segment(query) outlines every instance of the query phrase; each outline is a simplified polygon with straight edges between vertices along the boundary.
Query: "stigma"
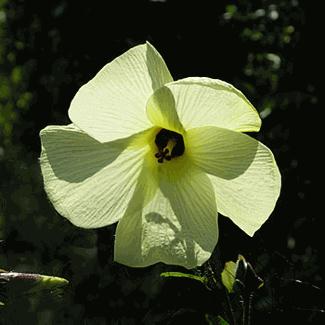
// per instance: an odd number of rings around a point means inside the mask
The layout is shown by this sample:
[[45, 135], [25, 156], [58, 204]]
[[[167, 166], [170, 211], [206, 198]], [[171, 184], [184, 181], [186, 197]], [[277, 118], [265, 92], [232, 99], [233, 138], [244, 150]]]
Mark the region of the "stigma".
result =
[[158, 151], [154, 154], [157, 159], [158, 163], [162, 163], [166, 160], [167, 162], [171, 160], [184, 154], [185, 148], [183, 137], [182, 135], [176, 132], [165, 129], [161, 129], [157, 134], [155, 139], [155, 143], [157, 147]]

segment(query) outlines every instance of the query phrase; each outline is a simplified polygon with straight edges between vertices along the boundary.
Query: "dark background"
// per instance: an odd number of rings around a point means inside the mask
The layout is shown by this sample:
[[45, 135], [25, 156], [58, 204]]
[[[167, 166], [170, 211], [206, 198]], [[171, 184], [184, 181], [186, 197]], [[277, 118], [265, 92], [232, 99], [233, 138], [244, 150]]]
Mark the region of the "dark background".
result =
[[[0, 241], [0, 268], [22, 272], [30, 272], [62, 276], [70, 281], [69, 287], [58, 295], [43, 290], [32, 295], [25, 290], [0, 293], [6, 304], [0, 307], [0, 324], [178, 324], [185, 321], [189, 324], [204, 324], [205, 314], [219, 314], [229, 320], [225, 305], [225, 296], [222, 289], [208, 290], [192, 280], [160, 278], [159, 273], [166, 271], [186, 271], [180, 268], [159, 264], [143, 269], [132, 269], [112, 262], [114, 226], [93, 230], [78, 229], [56, 213], [44, 193], [38, 161], [40, 151], [39, 130], [50, 124], [68, 124], [67, 111], [71, 100], [79, 87], [90, 79], [105, 64], [131, 47], [149, 40], [163, 56], [175, 80], [190, 76], [204, 76], [221, 79], [233, 84], [243, 91], [259, 111], [263, 120], [262, 130], [256, 137], [272, 149], [283, 177], [282, 193], [275, 210], [267, 222], [253, 238], [248, 237], [227, 219], [220, 216], [220, 238], [217, 251], [211, 262], [216, 273], [220, 274], [220, 265], [242, 253], [266, 283], [256, 294], [252, 312], [252, 324], [324, 324], [324, 268], [321, 263], [324, 257], [321, 201], [319, 193], [324, 189], [316, 185], [322, 159], [320, 103], [321, 97], [320, 70], [323, 59], [320, 52], [322, 37], [320, 28], [322, 11], [303, 0], [211, 1], [140, 1], [44, 1], [0, 0]], [[203, 267], [191, 273], [209, 275], [207, 268]]]

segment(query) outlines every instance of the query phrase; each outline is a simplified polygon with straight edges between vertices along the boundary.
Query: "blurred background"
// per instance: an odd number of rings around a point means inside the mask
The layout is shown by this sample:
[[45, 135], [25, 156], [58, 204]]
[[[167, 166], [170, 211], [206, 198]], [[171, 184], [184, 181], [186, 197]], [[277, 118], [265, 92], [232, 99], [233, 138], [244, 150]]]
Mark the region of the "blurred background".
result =
[[[220, 291], [210, 291], [193, 281], [184, 279], [163, 279], [158, 274], [168, 271], [185, 271], [180, 268], [159, 264], [143, 269], [132, 269], [112, 262], [115, 225], [96, 230], [78, 229], [56, 213], [44, 193], [38, 160], [40, 152], [39, 131], [48, 124], [69, 124], [67, 109], [76, 91], [104, 65], [134, 45], [150, 41], [162, 55], [175, 79], [191, 76], [203, 76], [222, 79], [235, 85], [252, 101], [263, 119], [262, 130], [256, 137], [273, 150], [283, 177], [282, 193], [275, 210], [267, 222], [253, 238], [248, 237], [227, 219], [220, 216], [220, 238], [214, 264], [221, 266], [228, 260], [234, 260], [242, 253], [264, 280], [264, 286], [255, 296], [252, 311], [252, 324], [324, 324], [324, 283], [323, 214], [316, 194], [323, 189], [315, 184], [319, 175], [322, 150], [320, 146], [320, 68], [321, 64], [319, 23], [322, 11], [302, 0], [210, 1], [145, 0], [123, 1], [44, 1], [0, 0], [0, 268], [20, 272], [32, 272], [64, 277], [71, 282], [65, 292], [38, 292], [31, 294], [22, 289], [0, 292], [0, 324], [179, 324], [185, 321], [189, 324], [208, 324], [205, 314], [224, 314]], [[203, 268], [192, 271], [197, 274], [208, 271]]]

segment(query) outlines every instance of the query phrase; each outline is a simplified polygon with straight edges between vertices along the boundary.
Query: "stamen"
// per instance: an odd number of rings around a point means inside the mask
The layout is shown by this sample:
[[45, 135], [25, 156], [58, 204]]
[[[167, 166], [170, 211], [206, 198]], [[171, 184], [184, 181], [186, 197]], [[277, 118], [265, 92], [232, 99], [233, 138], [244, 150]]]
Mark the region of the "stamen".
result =
[[165, 129], [161, 129], [156, 136], [155, 141], [158, 151], [155, 155], [159, 163], [162, 163], [164, 160], [169, 161], [173, 158], [180, 156], [184, 153], [185, 149], [184, 141], [182, 135], [173, 131]]

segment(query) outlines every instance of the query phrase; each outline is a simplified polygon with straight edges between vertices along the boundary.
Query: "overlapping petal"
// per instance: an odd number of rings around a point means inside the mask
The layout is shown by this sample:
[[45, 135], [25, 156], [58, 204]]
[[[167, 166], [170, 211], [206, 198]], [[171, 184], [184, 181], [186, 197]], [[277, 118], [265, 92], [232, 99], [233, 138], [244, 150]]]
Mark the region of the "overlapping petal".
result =
[[144, 267], [158, 262], [179, 265], [189, 268], [193, 268], [204, 263], [210, 256], [218, 240], [217, 214], [214, 191], [210, 180], [207, 175], [185, 162], [184, 169], [176, 169], [158, 170], [156, 176], [157, 183], [152, 183], [149, 179], [152, 175], [145, 175], [146, 171], [143, 172], [135, 194], [126, 213], [118, 224], [116, 233], [115, 246], [115, 260], [120, 263], [135, 267]]
[[143, 158], [147, 150], [145, 146], [132, 145], [132, 138], [102, 144], [74, 126], [49, 126], [41, 131], [42, 150], [40, 162], [46, 191], [51, 201], [58, 212], [79, 227], [88, 228], [95, 228], [111, 224], [117, 221], [122, 217], [133, 194], [143, 163]]
[[107, 142], [122, 138], [125, 138], [142, 131], [151, 126], [146, 114], [145, 108], [148, 99], [152, 93], [163, 85], [173, 80], [164, 61], [160, 55], [151, 44], [147, 43], [132, 48], [102, 68], [96, 76], [86, 84], [80, 88], [72, 101], [69, 111], [69, 116], [73, 123], [81, 129], [100, 142]]
[[193, 128], [187, 131], [187, 141], [189, 144], [187, 151], [194, 163], [206, 172], [227, 180], [233, 179], [244, 173], [251, 164], [255, 157], [258, 147], [259, 142], [253, 138], [244, 134], [230, 130], [217, 127], [208, 127]]
[[176, 132], [180, 134], [184, 134], [185, 130], [180, 121], [177, 112], [176, 103], [173, 94], [168, 87], [164, 86], [153, 93], [149, 99], [146, 108], [148, 117], [152, 124], [156, 126]]
[[224, 129], [213, 127], [207, 127], [189, 130], [187, 133], [191, 145], [191, 156], [196, 165], [200, 167], [208, 173], [215, 190], [218, 209], [219, 212], [228, 217], [244, 231], [248, 234], [252, 236], [267, 219], [273, 210], [278, 197], [280, 193], [281, 181], [280, 174], [272, 153], [268, 148], [256, 140], [244, 134]]
[[[223, 81], [214, 79], [206, 78], [193, 77], [179, 80], [165, 85], [163, 89], [158, 89], [152, 96], [149, 102], [157, 102], [157, 98], [160, 99], [160, 103], [170, 103], [171, 105], [156, 105], [147, 106], [147, 112], [150, 120], [154, 122], [160, 122], [160, 117], [170, 118], [169, 124], [173, 126], [177, 120], [181, 122], [183, 129], [187, 129], [205, 126], [214, 126], [242, 132], [257, 131], [260, 129], [261, 121], [257, 111], [244, 95], [237, 89], [233, 86]], [[170, 106], [176, 110], [176, 114], [170, 111]]]

